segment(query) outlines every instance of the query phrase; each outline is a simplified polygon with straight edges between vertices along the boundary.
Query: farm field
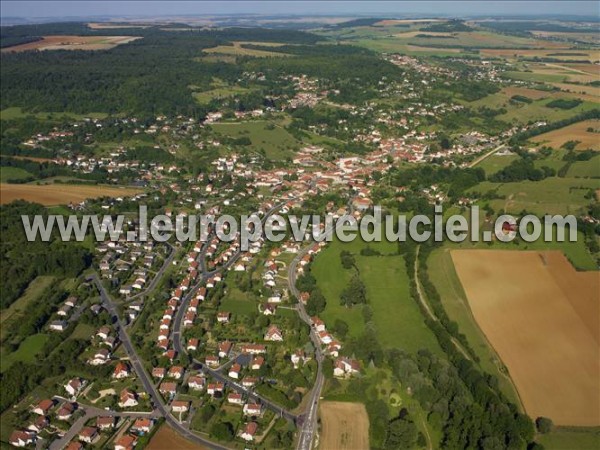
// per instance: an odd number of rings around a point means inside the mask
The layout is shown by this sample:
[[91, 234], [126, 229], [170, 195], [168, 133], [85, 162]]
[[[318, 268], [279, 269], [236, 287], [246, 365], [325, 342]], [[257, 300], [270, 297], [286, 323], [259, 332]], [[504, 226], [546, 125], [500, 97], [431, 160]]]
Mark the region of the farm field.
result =
[[10, 120], [21, 119], [31, 115], [37, 119], [42, 120], [53, 120], [66, 119], [82, 120], [86, 117], [102, 119], [108, 117], [107, 113], [92, 112], [84, 115], [67, 112], [33, 112], [23, 111], [23, 109], [19, 107], [10, 107], [0, 111], [0, 120]]
[[141, 192], [140, 189], [124, 188], [109, 186], [95, 186], [81, 185], [59, 184], [42, 185], [24, 184], [3, 184], [0, 184], [0, 203], [4, 204], [19, 199], [35, 202], [48, 206], [82, 201], [89, 198], [96, 198], [106, 196], [114, 197], [131, 196]]
[[146, 447], [147, 450], [162, 450], [167, 449], [190, 450], [204, 450], [206, 447], [190, 442], [184, 438], [167, 425], [163, 424], [159, 430], [154, 435]]
[[593, 62], [600, 60], [600, 52], [594, 50], [570, 49], [518, 49], [514, 48], [500, 49], [490, 49], [481, 49], [481, 55], [485, 57], [498, 57], [508, 59], [550, 58], [558, 60], [571, 61], [579, 61], [586, 60]]
[[520, 157], [516, 155], [491, 155], [480, 162], [476, 167], [482, 168], [485, 172], [487, 176], [491, 175], [497, 172], [510, 164]]
[[[566, 127], [551, 131], [534, 137], [531, 140], [536, 143], [548, 145], [554, 148], [559, 148], [565, 143], [569, 141], [580, 141], [575, 148], [580, 150], [591, 149], [600, 151], [600, 120], [587, 120], [570, 125]], [[591, 128], [596, 131], [586, 131]]]
[[322, 432], [320, 440], [320, 448], [325, 449], [348, 450], [364, 449], [369, 448], [369, 419], [364, 404], [360, 403], [343, 402], [323, 401], [320, 405], [320, 413], [322, 428]]
[[15, 167], [0, 167], [0, 183], [14, 182], [15, 181], [24, 180], [33, 178], [33, 175], [25, 170]]
[[211, 48], [203, 49], [202, 52], [208, 54], [220, 54], [240, 56], [265, 57], [281, 57], [288, 56], [290, 55], [280, 52], [274, 52], [263, 50], [252, 49], [243, 47], [246, 44], [250, 44], [274, 47], [279, 46], [284, 44], [270, 43], [265, 44], [260, 42], [233, 42], [233, 45], [221, 45]]
[[600, 398], [600, 387], [597, 382], [600, 375], [599, 353], [600, 329], [597, 322], [600, 315], [597, 293], [600, 288], [600, 274], [596, 272], [576, 272], [560, 252], [518, 252], [492, 250], [452, 251], [451, 255], [475, 319], [508, 369], [516, 385], [526, 410], [531, 417], [550, 417], [557, 425], [600, 426], [600, 410], [597, 402], [590, 400]]
[[567, 176], [572, 177], [581, 177], [585, 178], [590, 177], [600, 178], [600, 155], [596, 155], [589, 161], [578, 161], [573, 163], [567, 172]]
[[574, 449], [581, 450], [597, 450], [600, 446], [600, 429], [596, 428], [592, 429], [572, 429], [568, 427], [559, 427], [550, 432], [549, 434], [541, 435], [536, 440], [548, 450], [570, 450]]
[[35, 50], [39, 51], [52, 50], [105, 50], [140, 39], [142, 37], [128, 36], [45, 36], [39, 41], [22, 44], [1, 49], [4, 52], [19, 52]]

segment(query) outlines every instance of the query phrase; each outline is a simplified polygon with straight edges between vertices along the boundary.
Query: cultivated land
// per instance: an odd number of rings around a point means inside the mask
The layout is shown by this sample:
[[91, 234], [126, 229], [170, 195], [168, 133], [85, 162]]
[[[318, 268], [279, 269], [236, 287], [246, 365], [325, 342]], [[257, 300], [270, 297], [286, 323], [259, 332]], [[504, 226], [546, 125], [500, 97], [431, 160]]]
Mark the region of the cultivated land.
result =
[[[558, 148], [568, 141], [580, 141], [575, 148], [581, 150], [587, 149], [600, 150], [600, 120], [589, 120], [576, 123], [563, 128], [539, 135], [533, 138], [532, 141], [550, 146], [554, 148]], [[587, 130], [592, 129], [592, 131]]]
[[102, 186], [73, 185], [65, 184], [35, 185], [25, 184], [0, 184], [0, 203], [4, 204], [9, 203], [15, 200], [21, 199], [42, 204], [46, 206], [65, 204], [73, 202], [80, 202], [86, 199], [106, 196], [117, 197], [123, 197], [132, 196], [142, 191], [137, 189]]
[[600, 340], [598, 291], [600, 287], [600, 275], [594, 272], [584, 273], [576, 272], [563, 255], [557, 252], [518, 252], [490, 250], [464, 251], [452, 251], [452, 257], [475, 319], [507, 367], [516, 385], [526, 410], [531, 417], [546, 416], [559, 425], [600, 426], [600, 411], [598, 403], [589, 400], [600, 398], [598, 379], [600, 375], [599, 344]]
[[359, 403], [324, 401], [321, 405], [320, 411], [322, 430], [320, 441], [320, 448], [325, 449], [356, 450], [369, 448], [369, 421], [364, 404]]
[[270, 43], [265, 44], [260, 42], [233, 42], [232, 45], [220, 45], [216, 47], [205, 49], [204, 48], [203, 53], [214, 54], [219, 54], [241, 56], [264, 57], [275, 57], [290, 56], [285, 53], [254, 49], [243, 47], [247, 44], [251, 44], [272, 47], [284, 44]]
[[203, 450], [207, 448], [191, 442], [182, 437], [168, 425], [164, 424], [154, 435], [146, 447], [147, 450], [152, 450], [176, 449], [181, 450]]
[[126, 36], [62, 36], [44, 36], [42, 40], [5, 48], [2, 49], [2, 52], [20, 52], [34, 50], [42, 51], [43, 50], [105, 50], [140, 39], [142, 37]]

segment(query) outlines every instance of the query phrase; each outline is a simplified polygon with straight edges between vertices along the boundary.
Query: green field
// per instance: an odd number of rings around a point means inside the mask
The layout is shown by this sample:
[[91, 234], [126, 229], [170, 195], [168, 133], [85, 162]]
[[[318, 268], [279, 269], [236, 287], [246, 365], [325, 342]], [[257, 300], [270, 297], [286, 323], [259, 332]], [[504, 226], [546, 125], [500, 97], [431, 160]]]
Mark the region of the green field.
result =
[[366, 247], [365, 243], [357, 239], [350, 243], [333, 242], [315, 259], [311, 272], [317, 280], [318, 285], [327, 300], [326, 309], [319, 315], [330, 328], [338, 318], [344, 320], [349, 326], [349, 336], [360, 337], [365, 327], [361, 306], [347, 308], [340, 304], [340, 295], [352, 276], [353, 271], [342, 267], [340, 261], [340, 251], [345, 250], [353, 252], [361, 279], [366, 286], [368, 302], [373, 312], [373, 321], [380, 343], [387, 348], [401, 348], [413, 353], [422, 348], [427, 348], [435, 352], [442, 352], [434, 336], [424, 322], [423, 317], [416, 303], [409, 295], [409, 281], [403, 257], [396, 254], [396, 244], [385, 241], [369, 245], [387, 256], [360, 256], [360, 249]]
[[5, 183], [15, 180], [24, 180], [34, 176], [31, 173], [23, 169], [15, 167], [0, 167], [0, 182]]
[[476, 167], [481, 168], [485, 171], [487, 177], [497, 172], [507, 166], [512, 162], [520, 158], [516, 155], [509, 155], [503, 156], [491, 155], [480, 162]]
[[14, 302], [7, 308], [0, 312], [0, 335], [3, 339], [8, 326], [12, 322], [24, 313], [27, 309], [28, 305], [40, 295], [46, 289], [52, 284], [55, 278], [51, 276], [37, 276], [29, 285], [23, 295]]
[[[267, 158], [277, 160], [284, 159], [293, 155], [293, 151], [299, 148], [300, 144], [295, 138], [279, 125], [262, 120], [256, 121], [236, 123], [219, 123], [211, 125], [214, 131], [222, 135], [237, 138], [245, 136], [249, 138], [252, 144], [248, 147], [251, 151], [260, 153], [263, 149]], [[273, 128], [269, 124], [275, 125]]]
[[470, 192], [483, 194], [492, 191], [505, 198], [490, 201], [491, 206], [497, 211], [502, 209], [509, 213], [520, 213], [523, 209], [540, 216], [546, 214], [579, 214], [591, 201], [584, 196], [590, 191], [600, 188], [600, 181], [591, 179], [581, 179], [550, 177], [540, 181], [526, 181], [506, 183], [496, 183], [485, 181], [472, 188]]
[[[589, 110], [597, 108], [598, 104], [594, 102], [585, 101], [571, 109], [550, 108], [545, 105], [554, 100], [553, 98], [544, 98], [528, 104], [524, 103], [517, 105], [512, 104], [507, 107], [507, 113], [497, 116], [497, 119], [508, 122], [515, 122], [524, 124], [530, 121], [536, 121], [543, 120], [553, 122], [569, 118]], [[578, 98], [575, 93], [572, 98]]]
[[206, 91], [198, 92], [194, 92], [192, 95], [198, 102], [203, 103], [207, 103], [212, 100], [216, 100], [234, 96], [237, 94], [241, 94], [245, 93], [250, 92], [250, 89], [245, 88], [237, 86], [232, 86], [226, 87], [217, 88]]
[[547, 434], [538, 436], [537, 441], [544, 446], [545, 450], [597, 450], [600, 446], [600, 428], [585, 429], [557, 428]]
[[83, 120], [85, 117], [102, 119], [108, 116], [106, 113], [92, 112], [85, 114], [78, 114], [67, 112], [27, 112], [18, 107], [11, 107], [0, 111], [0, 120], [8, 120], [19, 119], [31, 116], [41, 120], [56, 120], [65, 118], [77, 120]]
[[20, 345], [18, 349], [14, 352], [6, 354], [2, 352], [0, 360], [0, 371], [3, 372], [9, 368], [13, 363], [18, 361], [27, 362], [32, 362], [36, 361], [36, 357], [43, 347], [47, 340], [48, 335], [44, 334], [36, 334], [27, 337]]
[[591, 160], [587, 161], [579, 161], [572, 164], [567, 172], [567, 176], [571, 177], [594, 178], [600, 178], [600, 155], [595, 155]]

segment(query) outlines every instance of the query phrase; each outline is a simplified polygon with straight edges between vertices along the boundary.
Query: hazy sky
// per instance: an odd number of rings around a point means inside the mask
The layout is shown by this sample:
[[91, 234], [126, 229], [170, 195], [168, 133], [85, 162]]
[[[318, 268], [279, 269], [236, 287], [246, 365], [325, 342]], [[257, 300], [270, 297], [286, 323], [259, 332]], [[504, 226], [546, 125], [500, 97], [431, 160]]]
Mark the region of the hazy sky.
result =
[[401, 15], [406, 14], [454, 15], [458, 16], [473, 15], [515, 15], [538, 14], [562, 14], [596, 16], [600, 14], [598, 1], [499, 1], [491, 0], [469, 1], [362, 1], [226, 1], [110, 1], [79, 0], [75, 1], [52, 1], [2, 0], [0, 4], [2, 17], [24, 17], [29, 18], [81, 16], [135, 16], [225, 14], [247, 13], [266, 14], [320, 14], [337, 15], [370, 14], [380, 13]]

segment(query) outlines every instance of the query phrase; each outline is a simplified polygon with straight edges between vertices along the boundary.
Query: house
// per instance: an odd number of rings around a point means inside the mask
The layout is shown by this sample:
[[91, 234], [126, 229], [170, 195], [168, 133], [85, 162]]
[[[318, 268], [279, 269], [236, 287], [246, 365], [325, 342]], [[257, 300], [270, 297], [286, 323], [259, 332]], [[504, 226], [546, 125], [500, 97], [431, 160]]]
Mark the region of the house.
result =
[[249, 388], [255, 386], [258, 381], [258, 378], [254, 377], [247, 376], [242, 379], [242, 386]]
[[9, 443], [14, 446], [19, 447], [24, 447], [35, 443], [36, 435], [34, 432], [29, 431], [15, 430], [11, 435], [9, 439]]
[[106, 326], [103, 326], [97, 331], [96, 336], [103, 340], [105, 340], [110, 334], [110, 327]]
[[241, 405], [244, 403], [242, 394], [240, 394], [236, 392], [233, 392], [228, 395], [227, 399], [228, 403], [233, 404]]
[[58, 309], [57, 314], [58, 315], [62, 317], [64, 317], [68, 316], [71, 309], [71, 307], [67, 305], [63, 305]]
[[155, 378], [162, 379], [164, 378], [166, 374], [166, 370], [165, 368], [157, 367], [152, 369], [152, 377]]
[[173, 412], [178, 412], [182, 413], [183, 412], [187, 412], [189, 409], [189, 403], [191, 403], [187, 401], [183, 401], [179, 400], [180, 401], [173, 401], [171, 405], [171, 408]]
[[264, 339], [267, 341], [276, 341], [278, 342], [283, 341], [283, 335], [279, 329], [276, 325], [271, 325], [265, 334]]
[[137, 443], [137, 437], [132, 435], [124, 435], [115, 442], [114, 446], [114, 450], [133, 450]]
[[71, 441], [65, 448], [65, 450], [83, 450], [84, 447], [82, 443], [78, 441]]
[[73, 414], [76, 408], [76, 404], [70, 403], [66, 402], [68, 403], [64, 403], [57, 413], [57, 418], [64, 421], [69, 420]]
[[189, 312], [184, 316], [183, 325], [186, 327], [191, 327], [193, 324], [195, 319], [195, 315], [193, 312]]
[[244, 405], [243, 409], [243, 413], [246, 415], [254, 415], [252, 416], [260, 415], [262, 411], [262, 408], [260, 404], [254, 403], [248, 403]]
[[315, 316], [311, 318], [312, 324], [314, 328], [318, 333], [326, 331], [326, 327], [324, 322], [318, 317]]
[[236, 363], [234, 364], [233, 364], [228, 373], [228, 374], [231, 378], [238, 379], [241, 371], [241, 365], [237, 363]]
[[64, 386], [65, 390], [68, 394], [72, 396], [76, 396], [84, 385], [83, 381], [79, 378], [73, 378], [65, 385]]
[[95, 427], [89, 426], [87, 426], [83, 428], [79, 434], [79, 440], [90, 444], [94, 442], [98, 437], [98, 429]]
[[298, 368], [299, 364], [304, 362], [305, 360], [305, 355], [303, 350], [299, 349], [291, 355], [291, 361], [295, 368]]
[[119, 361], [116, 366], [113, 372], [113, 378], [118, 379], [122, 379], [128, 377], [130, 373], [129, 368], [127, 364], [121, 361]]
[[159, 388], [159, 392], [164, 395], [167, 395], [172, 396], [176, 394], [177, 386], [178, 385], [174, 382], [162, 382]]
[[138, 405], [137, 396], [135, 393], [127, 389], [123, 389], [120, 394], [118, 406], [122, 408], [127, 408], [132, 407]]
[[212, 355], [207, 355], [205, 358], [205, 364], [210, 367], [218, 367], [219, 365], [219, 357]]
[[230, 319], [230, 313], [225, 311], [220, 311], [222, 312], [218, 312], [217, 317], [217, 321], [220, 323], [228, 323]]
[[339, 349], [340, 351], [342, 347], [341, 344], [337, 341], [332, 341], [328, 346], [326, 350], [329, 355], [335, 357], [336, 359], [339, 355]]
[[114, 428], [115, 424], [115, 418], [113, 417], [105, 416], [101, 416], [96, 419], [96, 427], [101, 430], [108, 430]]
[[220, 358], [226, 358], [230, 355], [233, 345], [230, 341], [224, 341], [219, 343], [218, 348], [219, 348], [219, 352], [218, 354]]
[[178, 380], [181, 379], [184, 373], [185, 369], [181, 366], [172, 366], [168, 371], [167, 375], [169, 378], [173, 378]]
[[252, 370], [260, 370], [262, 367], [265, 361], [264, 357], [260, 356], [256, 356], [251, 362], [250, 367]]
[[247, 441], [253, 441], [258, 428], [258, 424], [255, 422], [251, 422], [247, 423], [243, 431], [240, 436], [243, 439]]
[[260, 344], [246, 344], [241, 347], [241, 349], [242, 353], [253, 354], [253, 355], [258, 354], [262, 354], [266, 353], [266, 348], [264, 345]]
[[323, 331], [318, 333], [318, 337], [321, 342], [321, 343], [327, 345], [334, 341], [333, 340], [332, 336], [326, 331]]
[[343, 357], [338, 359], [334, 363], [334, 376], [339, 377], [343, 377], [343, 376], [355, 374], [360, 372], [360, 366], [358, 361]]
[[205, 386], [205, 382], [206, 382], [205, 378], [200, 376], [190, 376], [187, 381], [188, 385], [189, 388], [193, 390], [203, 390]]
[[216, 382], [214, 383], [209, 383], [207, 387], [207, 392], [209, 395], [222, 394], [224, 389], [224, 384], [220, 382]]
[[36, 433], [40, 432], [48, 426], [49, 422], [48, 418], [45, 416], [38, 416], [34, 422], [27, 427], [27, 430], [32, 431]]
[[55, 401], [51, 399], [47, 399], [40, 401], [36, 407], [32, 409], [32, 412], [39, 415], [46, 416], [50, 410], [54, 407], [55, 403]]
[[138, 418], [136, 420], [131, 428], [131, 431], [138, 433], [149, 433], [153, 425], [153, 421], [151, 419], [145, 418]]
[[188, 341], [188, 343], [186, 349], [189, 351], [196, 351], [198, 347], [199, 343], [199, 339], [194, 338], [190, 338]]
[[275, 315], [276, 311], [276, 307], [275, 306], [270, 304], [267, 304], [262, 307], [262, 314], [266, 316], [273, 315]]
[[54, 331], [62, 332], [66, 329], [68, 325], [66, 321], [62, 320], [58, 320], [50, 322], [49, 326], [49, 330]]

